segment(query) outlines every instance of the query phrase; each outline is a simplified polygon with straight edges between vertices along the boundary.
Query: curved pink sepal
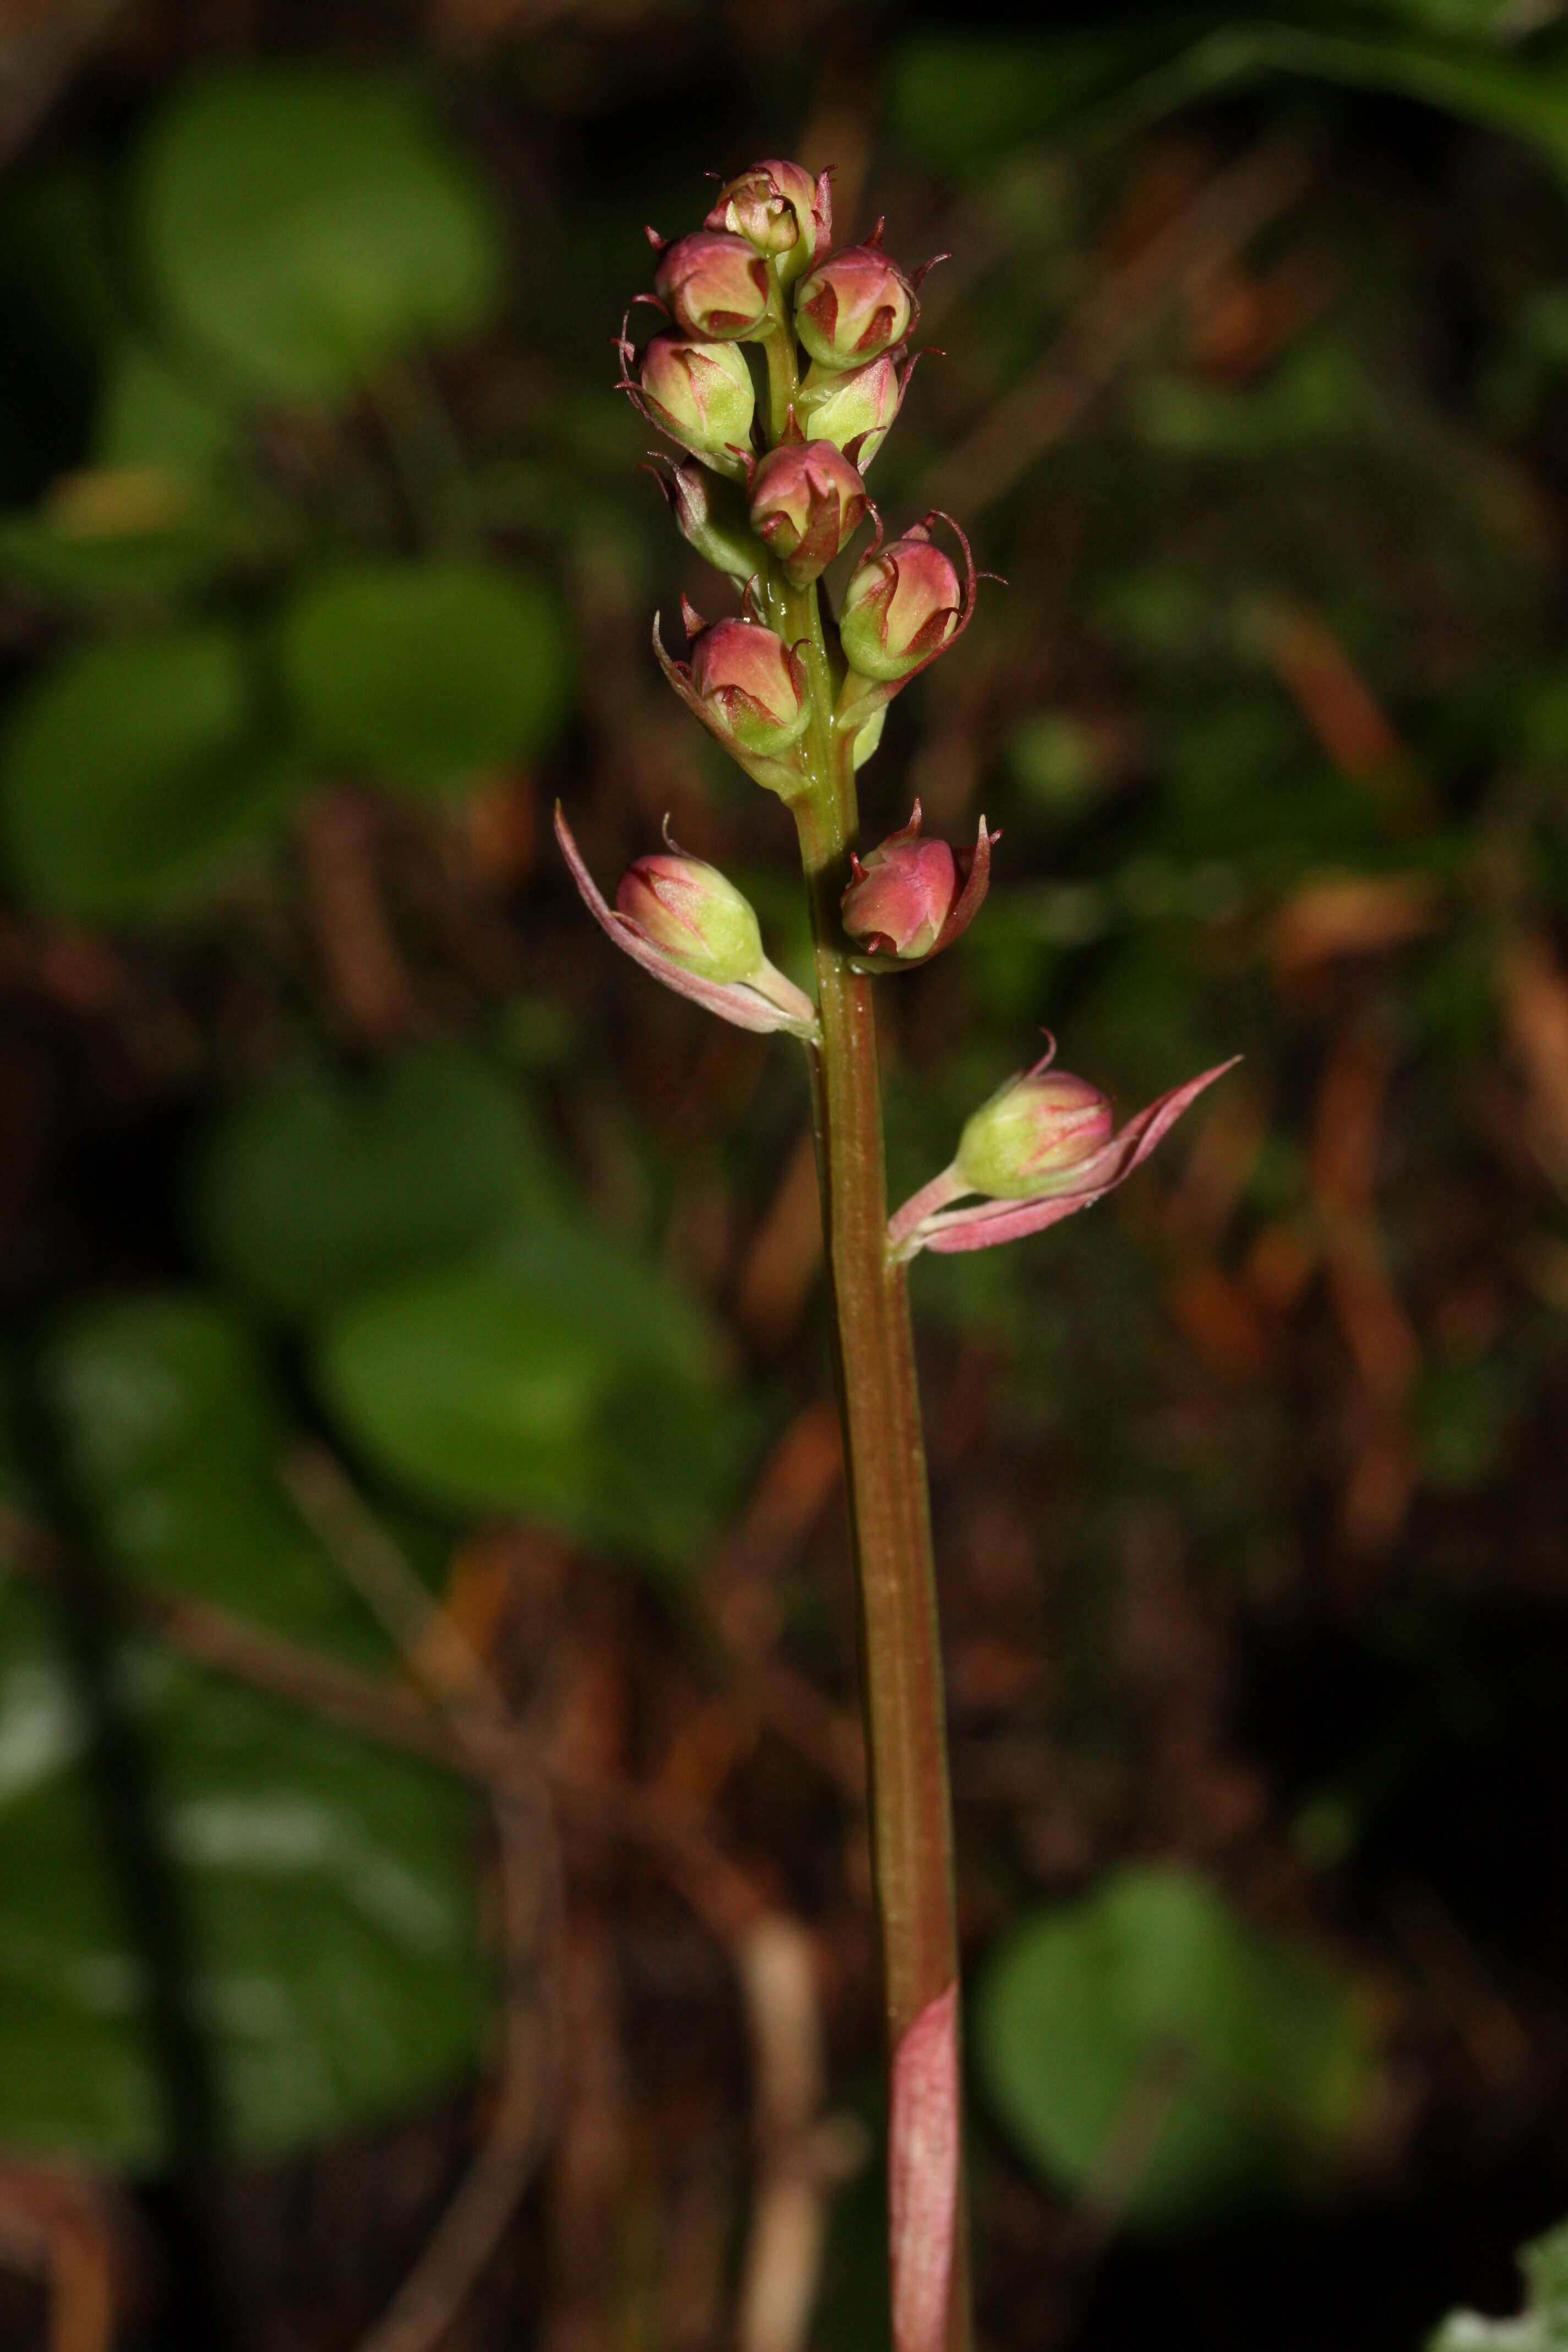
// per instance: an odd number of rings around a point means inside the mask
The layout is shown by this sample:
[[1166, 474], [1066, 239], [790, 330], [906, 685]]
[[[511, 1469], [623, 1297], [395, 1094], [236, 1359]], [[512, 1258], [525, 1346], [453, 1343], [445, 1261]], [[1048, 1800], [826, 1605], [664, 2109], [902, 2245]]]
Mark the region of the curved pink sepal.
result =
[[1098, 1152], [1076, 1170], [1072, 1191], [1026, 1200], [986, 1199], [965, 1208], [940, 1209], [912, 1226], [903, 1211], [892, 1220], [889, 1236], [906, 1256], [923, 1249], [951, 1255], [994, 1245], [1044, 1230], [1095, 1202], [1134, 1172], [1197, 1097], [1241, 1060], [1237, 1055], [1163, 1096], [1134, 1117]]
[[721, 984], [705, 980], [688, 971], [651, 941], [636, 923], [609, 906], [596, 887], [577, 847], [558, 801], [554, 812], [554, 831], [581, 897], [600, 927], [619, 949], [667, 986], [734, 1024], [757, 1033], [781, 1031], [814, 1041], [818, 1035], [816, 1011], [809, 999], [777, 974], [774, 979], [783, 1001], [776, 1003], [745, 983]]
[[893, 2352], [941, 2352], [945, 2337], [957, 2206], [960, 2136], [957, 1981], [926, 2006], [898, 2044], [891, 2069], [889, 2156], [889, 2243]]

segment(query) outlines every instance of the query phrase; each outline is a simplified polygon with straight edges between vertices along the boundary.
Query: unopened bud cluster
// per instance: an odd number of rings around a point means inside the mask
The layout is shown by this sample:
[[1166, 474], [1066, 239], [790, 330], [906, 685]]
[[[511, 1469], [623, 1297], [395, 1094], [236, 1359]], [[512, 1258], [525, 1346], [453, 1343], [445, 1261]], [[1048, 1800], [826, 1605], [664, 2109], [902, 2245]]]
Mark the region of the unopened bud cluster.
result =
[[[655, 235], [654, 302], [666, 320], [638, 352], [622, 326], [622, 383], [647, 420], [679, 446], [660, 478], [682, 538], [739, 593], [740, 612], [709, 622], [682, 598], [689, 657], [672, 658], [655, 616], [653, 647], [668, 683], [746, 772], [795, 807], [811, 866], [823, 844], [855, 840], [855, 771], [877, 751], [890, 698], [956, 641], [973, 615], [977, 574], [962, 529], [934, 511], [889, 537], [865, 486], [868, 468], [897, 419], [909, 381], [923, 268], [909, 274], [883, 249], [881, 222], [863, 242], [834, 247], [830, 181], [785, 160], [754, 164], [723, 186], [700, 227], [672, 242]], [[1207, 1070], [1115, 1129], [1108, 1098], [1089, 1082], [1049, 1067], [1050, 1055], [978, 1108], [964, 1126], [953, 1161], [891, 1219], [888, 1242], [898, 1256], [976, 1248], [1037, 1230], [1096, 1201], [1131, 1173], [1221, 1069]], [[637, 859], [606, 905], [558, 811], [557, 832], [586, 905], [624, 950], [668, 985], [742, 1027], [784, 1029], [827, 1051], [831, 1042], [809, 998], [766, 961], [754, 910], [719, 870], [676, 849]], [[906, 970], [942, 951], [971, 923], [986, 896], [994, 835], [982, 819], [972, 848], [923, 835], [918, 802], [908, 824], [863, 855], [843, 848], [839, 941], [817, 940], [859, 972]]]
[[[670, 683], [752, 777], [792, 802], [852, 794], [853, 771], [876, 751], [886, 702], [962, 632], [973, 604], [974, 572], [962, 531], [950, 526], [960, 564], [936, 539], [933, 515], [889, 541], [866, 488], [866, 471], [897, 417], [908, 379], [921, 272], [909, 274], [882, 248], [881, 224], [861, 243], [833, 247], [830, 182], [784, 160], [755, 164], [722, 187], [701, 227], [670, 243], [656, 236], [655, 294], [669, 322], [637, 353], [622, 330], [623, 383], [647, 419], [681, 446], [664, 485], [680, 532], [695, 551], [743, 590], [742, 616], [704, 623], [686, 606], [689, 658], [672, 660], [655, 625], [655, 646]], [[957, 934], [984, 895], [986, 858], [900, 835], [853, 866], [844, 908], [846, 936], [860, 956], [882, 968], [922, 961]], [[812, 591], [840, 560], [836, 621]]]

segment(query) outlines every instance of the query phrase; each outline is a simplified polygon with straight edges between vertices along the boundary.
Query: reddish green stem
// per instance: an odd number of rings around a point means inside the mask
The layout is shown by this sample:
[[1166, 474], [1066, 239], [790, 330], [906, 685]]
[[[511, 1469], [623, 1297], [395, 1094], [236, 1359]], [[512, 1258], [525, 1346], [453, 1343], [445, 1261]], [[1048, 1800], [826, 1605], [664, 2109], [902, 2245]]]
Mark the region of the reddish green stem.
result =
[[[917, 2019], [956, 1981], [958, 1964], [942, 1679], [923, 1434], [903, 1267], [889, 1254], [882, 1124], [872, 982], [852, 970], [837, 917], [858, 824], [849, 742], [833, 740], [831, 688], [814, 590], [789, 599], [813, 675], [814, 727], [806, 747], [813, 790], [794, 805], [812, 910], [823, 1043], [811, 1052], [819, 1180], [836, 1325], [836, 1363], [858, 1581], [862, 1697], [868, 1749], [872, 1862], [879, 1925], [889, 2063]], [[959, 2217], [947, 2336], [948, 2352], [969, 2352], [971, 2336], [965, 2232]]]
[[[816, 586], [792, 590], [772, 571], [764, 584], [773, 624], [802, 654], [809, 676], [812, 722], [804, 744], [806, 788], [793, 801], [811, 908], [822, 1045], [810, 1049], [818, 1174], [835, 1322], [835, 1360], [858, 1587], [862, 1703], [868, 1753], [872, 1862], [880, 1939], [889, 2074], [910, 2028], [957, 1982], [958, 1959], [942, 1678], [926, 1464], [904, 1268], [889, 1253], [875, 1016], [870, 979], [852, 970], [838, 915], [858, 825], [851, 732], [833, 726], [839, 682], [827, 649]], [[797, 383], [787, 303], [775, 286], [776, 328], [764, 341], [771, 443], [779, 443]], [[967, 2241], [961, 2177], [949, 2294], [946, 2352], [972, 2352]]]

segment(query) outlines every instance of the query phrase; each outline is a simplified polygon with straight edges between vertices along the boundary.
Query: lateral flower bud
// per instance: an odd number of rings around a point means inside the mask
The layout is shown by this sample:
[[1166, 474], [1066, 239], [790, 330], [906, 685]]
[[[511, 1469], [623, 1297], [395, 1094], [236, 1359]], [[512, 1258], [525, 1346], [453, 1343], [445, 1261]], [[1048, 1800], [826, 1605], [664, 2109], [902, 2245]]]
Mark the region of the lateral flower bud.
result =
[[[729, 950], [747, 953], [757, 930], [750, 908], [715, 870], [683, 856], [671, 841], [668, 858], [639, 860], [620, 886], [623, 898], [631, 884], [636, 908], [610, 908], [596, 887], [557, 802], [553, 819], [556, 835], [583, 901], [602, 929], [623, 952], [665, 986], [739, 1027], [758, 1034], [780, 1030], [815, 1042], [819, 1035], [816, 1007], [809, 999], [760, 953], [741, 979], [718, 980], [696, 960], [712, 954], [720, 965], [729, 961]], [[673, 883], [668, 869], [679, 869], [679, 887], [696, 887], [710, 905], [713, 897], [707, 885], [692, 885], [691, 875], [710, 877], [743, 908], [751, 929], [737, 919], [732, 932], [725, 932], [734, 908], [720, 910], [711, 931], [704, 917], [697, 919], [698, 944], [687, 924], [678, 898], [671, 911]], [[644, 881], [641, 868], [660, 867], [658, 879]], [[655, 938], [650, 923], [658, 923], [661, 936]]]
[[720, 479], [702, 464], [692, 458], [675, 469], [670, 477], [658, 476], [682, 536], [702, 559], [737, 581], [746, 583], [763, 570], [765, 552], [750, 529], [745, 495], [737, 484]]
[[955, 852], [944, 840], [921, 838], [921, 809], [917, 799], [909, 824], [861, 858], [851, 855], [851, 880], [841, 900], [843, 927], [870, 969], [886, 969], [923, 961], [951, 944], [973, 921], [988, 891], [991, 848], [1001, 835], [989, 833], [982, 816], [973, 849]]
[[921, 525], [869, 557], [854, 572], [846, 590], [838, 627], [845, 657], [852, 670], [880, 684], [901, 682], [951, 640], [960, 626], [963, 602], [955, 568]]
[[693, 645], [690, 677], [696, 697], [719, 725], [743, 751], [772, 759], [793, 745], [805, 730], [810, 716], [802, 665], [780, 637], [758, 622], [724, 618], [703, 629]]
[[1140, 1167], [1180, 1118], [1206, 1089], [1236, 1065], [1234, 1056], [1162, 1095], [1114, 1133], [1108, 1098], [1085, 1080], [1050, 1071], [1054, 1043], [1040, 1062], [1003, 1087], [964, 1126], [955, 1160], [904, 1203], [889, 1221], [887, 1237], [897, 1259], [906, 1261], [925, 1249], [943, 1255], [983, 1249], [1043, 1231], [1100, 1201]]
[[731, 341], [753, 334], [767, 314], [770, 296], [766, 264], [742, 236], [699, 230], [679, 240], [665, 250], [654, 277], [657, 290], [685, 333], [708, 341]]
[[857, 467], [829, 440], [775, 447], [758, 466], [751, 488], [750, 518], [753, 530], [779, 560], [789, 582], [799, 588], [816, 579], [849, 541], [866, 516], [868, 499]]
[[815, 266], [798, 288], [795, 299], [795, 331], [811, 358], [827, 368], [848, 369], [881, 354], [907, 337], [915, 315], [914, 294], [908, 279], [875, 241], [831, 253]]
[[890, 352], [848, 373], [811, 365], [795, 404], [803, 428], [813, 439], [829, 440], [851, 457], [864, 475], [899, 414], [907, 371], [902, 376], [894, 355]]
[[616, 909], [638, 928], [642, 934], [686, 970], [720, 985], [749, 981], [766, 965], [757, 917], [750, 903], [718, 868], [674, 849], [637, 859], [623, 877], [616, 893]]
[[1110, 1099], [1091, 1084], [1068, 1073], [1046, 1069], [1026, 1073], [1009, 1083], [972, 1115], [962, 1133], [953, 1166], [965, 1189], [995, 1199], [1026, 1200], [1074, 1191], [1078, 1171], [1099, 1153], [1112, 1136], [1113, 1116]]
[[789, 285], [831, 241], [830, 181], [826, 172], [816, 180], [798, 163], [772, 160], [754, 165], [726, 184], [704, 224], [709, 230], [741, 236], [760, 254], [775, 260], [780, 284]]
[[698, 341], [662, 333], [651, 340], [641, 359], [639, 379], [643, 404], [651, 421], [710, 463], [738, 475], [743, 468], [743, 452], [749, 451], [755, 401], [754, 389], [744, 358], [732, 343]]
[[889, 953], [902, 961], [923, 961], [932, 950], [959, 890], [957, 866], [950, 844], [938, 838], [921, 839], [896, 835], [870, 852], [866, 860], [851, 859], [853, 879], [842, 897], [842, 920], [847, 936], [869, 951]]

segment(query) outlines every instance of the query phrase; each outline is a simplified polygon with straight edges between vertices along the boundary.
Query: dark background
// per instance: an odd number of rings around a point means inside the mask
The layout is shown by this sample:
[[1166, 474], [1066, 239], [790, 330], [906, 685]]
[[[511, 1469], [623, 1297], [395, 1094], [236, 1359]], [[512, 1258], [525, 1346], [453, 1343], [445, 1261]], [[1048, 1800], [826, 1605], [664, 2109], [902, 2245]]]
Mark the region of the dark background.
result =
[[[1568, 1431], [1568, 672], [1563, 649], [1568, 412], [1568, 57], [1552, 11], [1430, 0], [1274, 16], [440, 0], [427, 7], [149, 5], [16, 8], [0, 31], [0, 1281], [7, 1328], [0, 1780], [0, 2342], [338, 2347], [364, 2340], [474, 2164], [505, 2150], [508, 2084], [535, 2108], [508, 2168], [500, 2247], [407, 2344], [868, 2352], [880, 2342], [876, 1984], [854, 1711], [853, 1624], [801, 1073], [783, 1046], [717, 1029], [614, 957], [574, 899], [547, 827], [558, 794], [604, 887], [670, 822], [752, 894], [776, 961], [805, 974], [788, 823], [664, 693], [647, 645], [654, 607], [732, 608], [668, 528], [610, 344], [651, 270], [643, 222], [679, 235], [756, 153], [835, 164], [841, 240], [879, 215], [907, 264], [935, 251], [918, 373], [871, 486], [893, 524], [951, 506], [994, 573], [966, 639], [899, 701], [862, 784], [867, 832], [1003, 824], [989, 906], [951, 957], [880, 989], [895, 1201], [943, 1163], [966, 1111], [1034, 1054], [1040, 1027], [1126, 1111], [1232, 1051], [1246, 1061], [1113, 1203], [1016, 1249], [916, 1267], [972, 2003], [974, 2238], [983, 2341], [994, 2347], [1415, 2347], [1453, 2305], [1515, 2307], [1515, 2250], [1568, 2209], [1568, 1608], [1562, 1534]], [[513, 1810], [420, 1627], [374, 1621], [437, 1593], [528, 1741], [531, 1797]], [[737, 2317], [771, 2200], [804, 2170], [805, 2231], [770, 2278], [816, 2310], [807, 2332]], [[1092, 1937], [1153, 1888], [1116, 1967]]]

